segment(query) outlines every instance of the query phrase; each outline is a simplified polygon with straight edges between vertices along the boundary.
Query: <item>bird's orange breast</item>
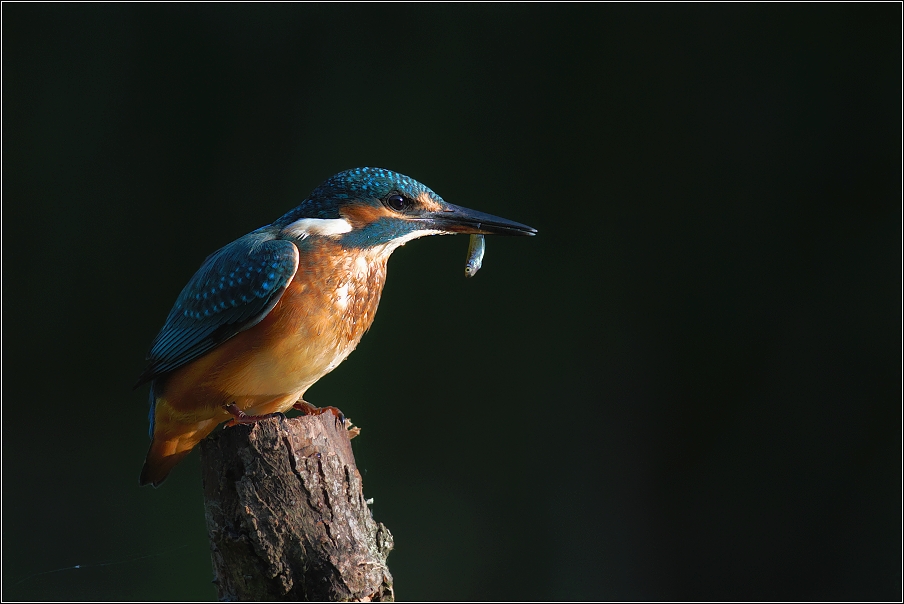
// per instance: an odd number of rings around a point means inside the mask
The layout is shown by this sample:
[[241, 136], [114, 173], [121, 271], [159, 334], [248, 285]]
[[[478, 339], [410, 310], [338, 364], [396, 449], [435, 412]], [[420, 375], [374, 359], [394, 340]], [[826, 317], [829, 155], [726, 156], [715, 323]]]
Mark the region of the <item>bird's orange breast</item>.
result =
[[386, 262], [392, 250], [349, 251], [323, 240], [315, 251], [300, 253], [298, 269], [278, 302], [262, 321], [226, 341], [201, 357], [154, 381], [155, 402], [154, 435], [141, 477], [142, 484], [161, 483], [173, 466], [217, 426], [231, 417], [224, 406], [234, 404], [248, 415], [261, 415], [290, 409], [313, 383], [333, 369], [350, 354], [373, 322], [386, 276]]
[[299, 268], [278, 302], [261, 322], [231, 338], [203, 356], [154, 381], [155, 402], [154, 435], [141, 477], [142, 484], [159, 484], [175, 464], [218, 425], [232, 416], [224, 408], [232, 403], [249, 415], [261, 415], [290, 409], [313, 383], [333, 369], [352, 352], [373, 321], [385, 280], [387, 259], [392, 250], [348, 251], [328, 242], [321, 242], [317, 250], [299, 255]]
[[300, 255], [298, 270], [279, 301], [260, 323], [228, 340], [204, 356], [175, 371], [165, 380], [159, 396], [175, 409], [191, 414], [204, 415], [222, 410], [223, 405], [234, 403], [246, 413], [253, 414], [287, 410], [318, 379], [336, 367], [356, 346], [374, 319], [386, 275], [386, 257], [369, 256], [364, 252], [350, 252], [324, 242], [316, 251]]

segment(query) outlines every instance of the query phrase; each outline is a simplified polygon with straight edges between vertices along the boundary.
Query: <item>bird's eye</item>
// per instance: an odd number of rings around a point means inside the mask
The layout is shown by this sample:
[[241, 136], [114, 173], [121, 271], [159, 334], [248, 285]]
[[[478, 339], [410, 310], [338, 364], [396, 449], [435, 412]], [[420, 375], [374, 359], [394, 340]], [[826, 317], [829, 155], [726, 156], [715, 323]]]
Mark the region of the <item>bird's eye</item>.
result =
[[400, 212], [405, 210], [411, 205], [411, 201], [405, 197], [399, 194], [390, 194], [386, 199], [386, 204], [391, 208], [396, 211]]

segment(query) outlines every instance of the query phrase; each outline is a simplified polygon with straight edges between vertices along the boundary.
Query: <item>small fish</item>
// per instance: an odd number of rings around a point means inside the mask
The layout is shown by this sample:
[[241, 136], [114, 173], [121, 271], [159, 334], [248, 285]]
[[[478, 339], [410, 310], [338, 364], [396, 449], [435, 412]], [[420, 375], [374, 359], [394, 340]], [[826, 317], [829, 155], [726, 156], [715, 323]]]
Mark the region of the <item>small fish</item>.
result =
[[465, 277], [473, 277], [481, 268], [486, 248], [484, 235], [472, 234], [469, 241], [468, 256], [465, 272]]

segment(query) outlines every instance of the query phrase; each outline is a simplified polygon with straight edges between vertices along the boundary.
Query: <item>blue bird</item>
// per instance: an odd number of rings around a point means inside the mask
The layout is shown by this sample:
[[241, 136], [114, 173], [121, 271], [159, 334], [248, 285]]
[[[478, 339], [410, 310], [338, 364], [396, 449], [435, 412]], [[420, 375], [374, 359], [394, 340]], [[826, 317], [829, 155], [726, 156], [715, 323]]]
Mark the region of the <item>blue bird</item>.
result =
[[150, 416], [152, 441], [139, 483], [160, 485], [172, 468], [221, 422], [253, 422], [261, 416], [296, 408], [308, 413], [320, 411], [302, 399], [307, 389], [350, 355], [372, 323], [385, 281], [387, 261], [393, 251], [410, 240], [429, 235], [462, 233], [475, 234], [536, 235], [535, 228], [451, 204], [412, 178], [384, 169], [363, 167], [342, 172], [326, 180], [296, 207], [272, 223], [247, 234], [210, 255], [180, 293], [148, 355], [148, 365], [135, 387], [150, 380]]

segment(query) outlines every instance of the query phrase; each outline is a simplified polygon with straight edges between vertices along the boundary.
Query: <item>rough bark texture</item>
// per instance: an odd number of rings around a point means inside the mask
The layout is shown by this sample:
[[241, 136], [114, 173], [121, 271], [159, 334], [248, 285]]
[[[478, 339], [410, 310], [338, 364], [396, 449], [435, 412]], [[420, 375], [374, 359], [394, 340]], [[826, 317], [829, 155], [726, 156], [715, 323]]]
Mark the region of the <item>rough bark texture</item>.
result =
[[363, 496], [361, 476], [356, 468], [347, 430], [329, 413], [290, 419], [268, 418], [257, 423], [228, 428], [201, 443], [202, 467], [206, 514], [219, 600], [230, 601], [304, 600], [311, 601], [394, 601], [392, 579], [385, 560], [393, 545], [392, 536], [384, 525], [375, 522]]

